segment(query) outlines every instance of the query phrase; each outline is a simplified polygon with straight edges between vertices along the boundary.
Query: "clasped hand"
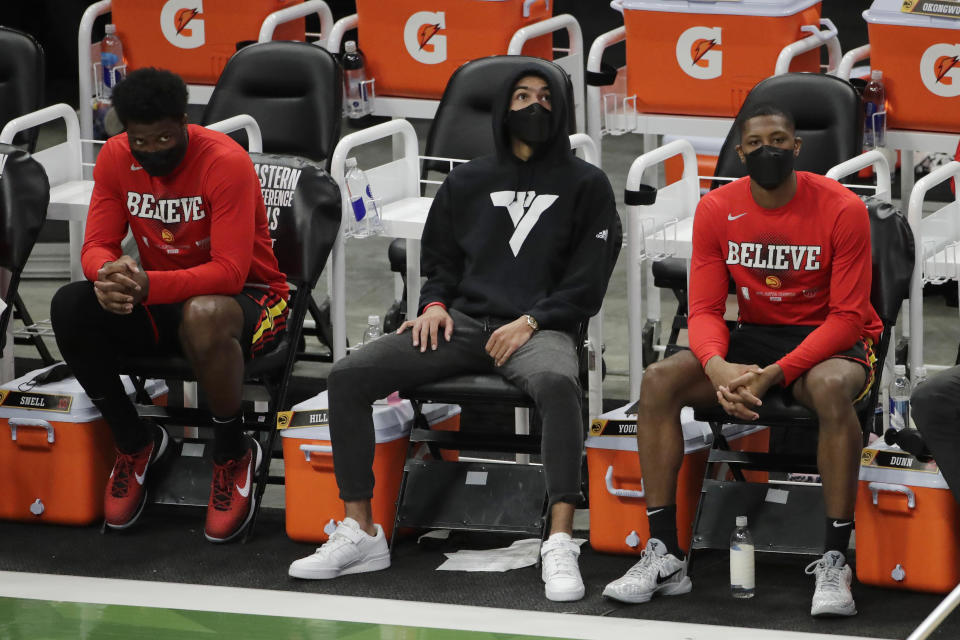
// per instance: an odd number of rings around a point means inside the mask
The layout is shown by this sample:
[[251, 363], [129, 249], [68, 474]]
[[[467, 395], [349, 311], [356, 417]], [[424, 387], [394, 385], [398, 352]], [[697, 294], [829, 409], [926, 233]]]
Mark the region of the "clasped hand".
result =
[[755, 409], [762, 405], [762, 399], [771, 386], [777, 383], [782, 375], [780, 369], [776, 364], [763, 368], [753, 364], [728, 363], [718, 356], [707, 363], [706, 371], [715, 389], [718, 402], [727, 414], [741, 419], [752, 421], [759, 417]]
[[149, 282], [146, 274], [139, 266], [133, 258], [126, 254], [114, 261], [105, 263], [97, 272], [97, 280], [93, 283], [96, 296], [102, 308], [113, 313], [124, 315], [130, 314], [134, 306], [146, 299], [149, 287]]

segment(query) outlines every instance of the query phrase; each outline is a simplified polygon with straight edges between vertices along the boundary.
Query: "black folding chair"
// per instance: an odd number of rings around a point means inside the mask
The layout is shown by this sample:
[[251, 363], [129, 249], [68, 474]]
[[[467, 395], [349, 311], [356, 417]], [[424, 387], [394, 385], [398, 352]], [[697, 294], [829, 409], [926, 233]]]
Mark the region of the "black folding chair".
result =
[[[319, 163], [298, 157], [263, 154], [250, 154], [256, 166], [266, 165], [299, 172], [290, 205], [280, 207], [271, 234], [280, 269], [292, 287], [286, 335], [272, 351], [246, 363], [244, 371], [244, 382], [264, 388], [268, 397], [266, 411], [244, 411], [244, 429], [257, 431], [262, 449], [267, 455], [256, 476], [256, 507], [258, 511], [267, 482], [283, 484], [283, 476], [269, 476], [269, 463], [274, 451], [277, 412], [289, 409], [287, 395], [300, 337], [312, 291], [320, 276], [339, 231], [341, 216], [340, 189]], [[195, 382], [192, 366], [184, 357], [137, 357], [124, 360], [123, 372], [134, 376], [138, 389], [138, 413], [165, 425], [208, 426], [212, 424], [209, 412], [199, 408], [153, 406], [146, 394], [143, 382], [151, 377]], [[184, 454], [175, 460], [170, 471], [153, 492], [153, 502], [206, 506], [210, 462], [209, 455], [197, 456]], [[182, 451], [184, 443], [204, 445], [203, 439], [174, 437]], [[256, 520], [256, 510], [244, 537], [248, 537]]]
[[[721, 432], [723, 425], [737, 421], [717, 406], [708, 410], [695, 410], [695, 418], [710, 424], [714, 436], [695, 522], [691, 550], [707, 548], [727, 548], [736, 515], [748, 515], [756, 550], [819, 555], [822, 551], [822, 524], [825, 513], [820, 485], [756, 483], [744, 481], [743, 470], [779, 472], [817, 473], [817, 456], [786, 453], [731, 452]], [[913, 235], [905, 217], [889, 203], [870, 198], [868, 205], [871, 226], [872, 268], [871, 302], [883, 324], [881, 336], [874, 348], [876, 377], [869, 394], [854, 406], [865, 436], [872, 428], [883, 368], [897, 316], [903, 301], [909, 296], [909, 286], [915, 258]], [[815, 414], [801, 405], [788, 401], [782, 393], [769, 393], [756, 412], [760, 415], [756, 423], [776, 428], [816, 430], [819, 423]], [[727, 464], [735, 480], [716, 479], [722, 464]]]

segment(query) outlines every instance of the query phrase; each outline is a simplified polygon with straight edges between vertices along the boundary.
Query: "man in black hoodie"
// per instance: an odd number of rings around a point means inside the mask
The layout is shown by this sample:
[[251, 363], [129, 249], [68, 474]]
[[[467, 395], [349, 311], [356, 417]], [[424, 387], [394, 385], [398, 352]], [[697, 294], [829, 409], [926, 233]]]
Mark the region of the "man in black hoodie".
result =
[[420, 316], [336, 364], [328, 378], [330, 425], [335, 473], [346, 516], [327, 542], [312, 555], [292, 563], [288, 572], [294, 577], [318, 579], [387, 568], [391, 560], [382, 527], [373, 522], [370, 504], [374, 482], [372, 467], [375, 444], [370, 405], [400, 387], [410, 387], [467, 372], [497, 372], [532, 396], [543, 423], [542, 454], [551, 511], [551, 535], [541, 548], [546, 596], [553, 601], [582, 599], [584, 588], [577, 562], [580, 547], [571, 540], [574, 506], [579, 497], [583, 431], [575, 338], [579, 327], [600, 309], [610, 273], [621, 246], [622, 233], [611, 185], [603, 172], [572, 154], [566, 131], [571, 105], [568, 82], [559, 68], [541, 64], [522, 69], [502, 91], [492, 114], [497, 152], [454, 168], [438, 191], [430, 210], [422, 238], [423, 271], [427, 277], [419, 300]]

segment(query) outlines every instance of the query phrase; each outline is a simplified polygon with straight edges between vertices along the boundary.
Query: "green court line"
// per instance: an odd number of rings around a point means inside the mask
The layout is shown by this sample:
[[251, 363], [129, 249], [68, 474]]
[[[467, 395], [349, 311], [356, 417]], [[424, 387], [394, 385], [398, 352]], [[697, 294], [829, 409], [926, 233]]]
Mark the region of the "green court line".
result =
[[557, 640], [551, 637], [535, 636], [351, 622], [159, 608], [65, 602], [11, 598], [0, 598], [0, 640], [182, 640], [192, 638], [265, 638], [294, 640]]

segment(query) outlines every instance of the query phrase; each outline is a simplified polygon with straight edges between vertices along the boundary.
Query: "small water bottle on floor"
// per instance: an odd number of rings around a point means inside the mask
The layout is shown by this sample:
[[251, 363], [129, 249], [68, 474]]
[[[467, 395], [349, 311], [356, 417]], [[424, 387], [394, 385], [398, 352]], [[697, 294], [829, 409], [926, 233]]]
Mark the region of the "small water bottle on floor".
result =
[[747, 527], [748, 522], [746, 516], [736, 516], [736, 528], [731, 535], [730, 544], [730, 579], [732, 595], [736, 598], [752, 598], [755, 593], [755, 571], [754, 548], [752, 537]]
[[366, 345], [381, 337], [383, 334], [380, 325], [380, 319], [378, 315], [370, 315], [368, 318], [368, 325], [363, 335], [361, 343], [362, 345]]

